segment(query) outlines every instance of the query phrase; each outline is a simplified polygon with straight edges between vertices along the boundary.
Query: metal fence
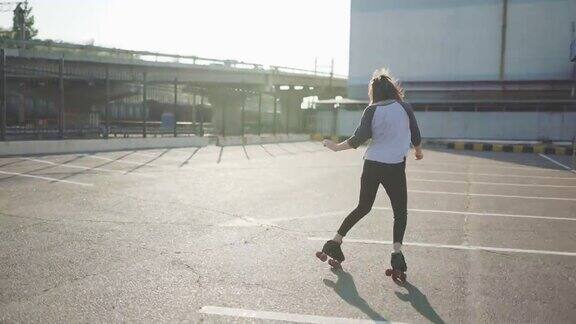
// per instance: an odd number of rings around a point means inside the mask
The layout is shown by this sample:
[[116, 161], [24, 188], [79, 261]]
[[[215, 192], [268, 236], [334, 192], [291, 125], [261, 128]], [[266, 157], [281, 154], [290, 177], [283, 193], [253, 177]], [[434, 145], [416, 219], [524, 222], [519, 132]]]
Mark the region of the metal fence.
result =
[[[222, 66], [227, 69], [243, 69], [322, 76], [339, 77], [330, 73], [274, 66], [266, 67], [256, 64], [227, 60], [217, 60], [191, 56], [172, 55], [149, 52], [133, 51], [69, 44], [53, 44], [49, 42], [20, 42], [0, 41], [0, 82], [0, 140], [35, 140], [44, 139], [173, 136], [239, 135], [271, 133], [275, 134], [308, 131], [305, 114], [300, 112], [300, 102], [283, 105], [279, 97], [282, 89], [262, 91], [250, 86], [240, 89], [233, 85], [201, 84], [178, 80], [178, 70], [173, 66], [151, 64], [141, 62], [174, 62], [191, 65]], [[211, 101], [220, 100], [219, 95], [243, 98], [233, 103], [227, 102], [215, 104]], [[25, 49], [17, 55], [6, 52]]]

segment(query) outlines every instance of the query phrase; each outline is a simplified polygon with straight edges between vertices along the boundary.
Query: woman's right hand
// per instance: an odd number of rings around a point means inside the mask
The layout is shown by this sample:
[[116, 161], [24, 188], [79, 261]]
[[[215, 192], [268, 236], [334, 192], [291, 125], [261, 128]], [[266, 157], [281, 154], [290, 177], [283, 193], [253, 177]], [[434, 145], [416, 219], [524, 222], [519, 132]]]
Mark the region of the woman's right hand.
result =
[[328, 148], [333, 151], [336, 151], [336, 145], [332, 140], [326, 139], [324, 140], [323, 141], [323, 146]]
[[422, 160], [424, 157], [422, 150], [420, 147], [416, 147], [418, 148], [415, 148], [415, 159], [418, 160]]

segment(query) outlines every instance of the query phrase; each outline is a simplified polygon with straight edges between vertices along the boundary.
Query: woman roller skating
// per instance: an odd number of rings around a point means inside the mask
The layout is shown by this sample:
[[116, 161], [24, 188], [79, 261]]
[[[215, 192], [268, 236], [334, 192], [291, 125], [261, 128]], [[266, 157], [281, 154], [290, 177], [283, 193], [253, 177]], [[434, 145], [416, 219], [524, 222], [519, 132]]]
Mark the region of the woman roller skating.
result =
[[403, 91], [398, 82], [391, 77], [386, 71], [376, 71], [368, 87], [368, 95], [371, 103], [364, 111], [360, 123], [353, 136], [338, 144], [326, 139], [323, 144], [333, 151], [340, 151], [358, 147], [368, 139], [372, 138], [364, 157], [364, 164], [361, 179], [361, 186], [358, 206], [346, 217], [333, 239], [325, 243], [322, 252], [317, 252], [316, 256], [323, 261], [330, 257], [330, 265], [336, 268], [340, 268], [340, 263], [345, 260], [341, 247], [343, 238], [354, 225], [371, 210], [379, 185], [383, 186], [391, 202], [394, 216], [393, 237], [393, 251], [391, 257], [391, 269], [386, 270], [386, 275], [391, 277], [398, 283], [405, 283], [407, 267], [401, 250], [407, 219], [407, 191], [405, 170], [406, 158], [412, 144], [415, 150], [415, 158], [420, 161], [423, 157], [420, 133], [411, 105], [403, 101]]

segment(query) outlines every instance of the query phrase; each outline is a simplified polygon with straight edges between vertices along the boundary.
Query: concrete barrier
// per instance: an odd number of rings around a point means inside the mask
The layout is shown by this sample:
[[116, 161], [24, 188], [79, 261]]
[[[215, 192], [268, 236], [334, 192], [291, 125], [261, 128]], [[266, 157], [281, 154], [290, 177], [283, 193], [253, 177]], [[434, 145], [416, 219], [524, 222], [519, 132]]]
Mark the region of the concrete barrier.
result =
[[207, 146], [209, 139], [205, 137], [178, 137], [176, 138], [133, 138], [111, 139], [94, 139], [62, 140], [26, 141], [18, 141], [0, 142], [0, 156], [14, 156], [29, 155], [52, 154], [60, 154], [84, 152], [94, 152], [162, 148], [193, 147]]
[[218, 137], [217, 144], [219, 146], [230, 146], [243, 145], [244, 143], [244, 138], [240, 136], [228, 136], [226, 137]]
[[249, 145], [256, 144], [280, 143], [285, 142], [294, 142], [309, 141], [311, 138], [311, 136], [307, 134], [279, 134], [275, 135], [264, 135], [260, 136], [256, 135], [236, 136], [222, 137], [218, 137], [217, 144], [219, 146]]
[[429, 139], [424, 141], [424, 148], [429, 147], [434, 147], [458, 150], [486, 151], [501, 152], [524, 153], [537, 153], [557, 155], [573, 155], [573, 146], [569, 143], [545, 143], [534, 141], [503, 141], [459, 140], [454, 141], [450, 140], [435, 140]]
[[[526, 112], [488, 112], [484, 111], [472, 112], [446, 111], [416, 111], [415, 115], [423, 136], [428, 138], [482, 140], [509, 140], [566, 141], [571, 141], [576, 135], [576, 111], [568, 110], [564, 112], [530, 111]], [[329, 136], [347, 137], [353, 134], [362, 116], [362, 110], [349, 111], [345, 110], [338, 110], [336, 120], [333, 111], [318, 111], [316, 117], [315, 133], [318, 133], [320, 137]]]

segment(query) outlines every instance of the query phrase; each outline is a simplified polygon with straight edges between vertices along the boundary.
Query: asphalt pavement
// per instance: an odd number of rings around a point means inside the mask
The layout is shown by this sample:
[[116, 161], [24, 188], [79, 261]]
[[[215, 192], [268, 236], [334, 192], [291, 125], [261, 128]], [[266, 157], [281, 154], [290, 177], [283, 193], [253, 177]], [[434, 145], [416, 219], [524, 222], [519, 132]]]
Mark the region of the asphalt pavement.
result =
[[315, 142], [220, 147], [189, 148], [0, 158], [0, 322], [273, 322], [324, 323], [376, 321], [407, 322], [534, 322], [569, 323], [576, 319], [576, 174], [570, 170], [571, 157], [533, 154], [437, 150], [427, 149], [423, 161], [408, 160], [409, 215], [404, 250], [408, 266], [408, 284], [401, 288], [383, 274], [389, 266], [393, 223], [390, 202], [381, 188], [372, 211], [350, 231], [342, 246], [346, 257], [342, 271], [333, 271], [313, 255], [335, 232], [343, 219], [357, 205], [363, 149], [334, 153]]

